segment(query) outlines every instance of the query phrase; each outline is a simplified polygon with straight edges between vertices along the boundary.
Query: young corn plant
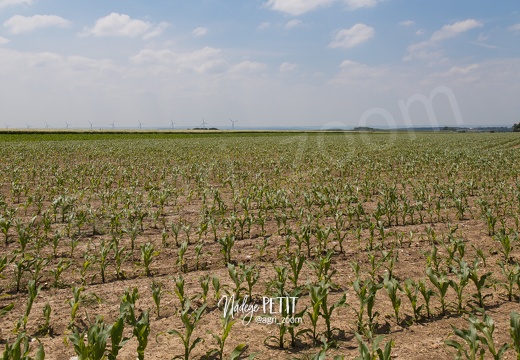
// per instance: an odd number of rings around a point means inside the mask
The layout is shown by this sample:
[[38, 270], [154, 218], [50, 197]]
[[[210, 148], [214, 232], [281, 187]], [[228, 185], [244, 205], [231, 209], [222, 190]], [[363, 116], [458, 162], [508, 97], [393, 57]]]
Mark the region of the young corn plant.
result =
[[300, 254], [291, 254], [291, 255], [286, 258], [288, 259], [286, 259], [290, 266], [292, 273], [288, 276], [289, 280], [291, 280], [292, 283], [294, 288], [299, 288], [298, 282], [300, 273], [305, 262], [305, 256], [304, 256]]
[[433, 290], [429, 288], [426, 284], [426, 282], [424, 279], [420, 279], [418, 283], [419, 290], [421, 293], [425, 302], [425, 306], [427, 313], [427, 317], [430, 318], [431, 316], [431, 312], [430, 303], [431, 299], [435, 294]]
[[200, 277], [199, 278], [199, 282], [201, 286], [202, 292], [202, 300], [204, 304], [205, 302], [206, 304], [208, 295], [210, 282], [211, 280], [210, 276], [207, 274], [204, 275]]
[[47, 302], [43, 308], [42, 310], [44, 318], [44, 324], [39, 326], [38, 330], [38, 334], [45, 336], [53, 333], [53, 330], [51, 325], [50, 324], [51, 310], [52, 312], [51, 307], [49, 303]]
[[52, 269], [50, 270], [53, 275], [54, 279], [54, 284], [52, 285], [56, 288], [60, 287], [60, 282], [59, 280], [62, 273], [69, 268], [72, 264], [70, 261], [64, 261], [64, 259], [60, 259], [60, 260], [57, 265], [56, 269]]
[[149, 310], [145, 310], [135, 322], [133, 325], [134, 326], [133, 331], [133, 336], [137, 339], [138, 345], [136, 351], [138, 356], [138, 360], [144, 360], [145, 356], [145, 350], [147, 346], [148, 342], [148, 338], [150, 333]]
[[[480, 338], [478, 335], [476, 326], [472, 323], [468, 330], [464, 329], [459, 329], [452, 325], [453, 330], [455, 335], [459, 337], [464, 341], [463, 344], [455, 340], [449, 339], [445, 341], [446, 345], [454, 348], [457, 352], [457, 359], [463, 359], [472, 360], [483, 359], [485, 348], [481, 347], [482, 343]], [[464, 342], [467, 344], [468, 350], [464, 347]]]
[[68, 300], [68, 303], [71, 309], [69, 325], [68, 324], [68, 329], [72, 329], [73, 328], [77, 312], [78, 311], [81, 300], [81, 293], [84, 289], [83, 287], [79, 287], [73, 286], [72, 290], [73, 294], [73, 298]]
[[225, 264], [231, 263], [231, 252], [235, 243], [235, 237], [234, 235], [230, 235], [228, 234], [218, 239], [218, 242], [221, 246], [221, 250], [219, 251], [223, 254], [224, 258], [224, 264]]
[[[507, 280], [503, 282], [498, 282], [498, 285], [502, 287], [506, 290], [507, 294], [508, 301], [512, 301], [514, 294], [514, 288], [517, 282], [520, 284], [519, 280], [520, 276], [520, 265], [516, 264], [514, 266], [510, 264], [501, 261], [496, 262], [499, 266], [502, 274]], [[520, 285], [519, 288], [520, 290]]]
[[449, 280], [449, 284], [454, 290], [457, 296], [457, 310], [459, 314], [463, 311], [463, 296], [464, 288], [468, 285], [470, 269], [466, 262], [463, 259], [458, 262], [459, 267], [452, 267], [452, 272], [457, 276], [458, 282], [452, 279]]
[[337, 270], [331, 268], [332, 263], [331, 261], [334, 251], [329, 249], [324, 256], [320, 254], [316, 261], [307, 261], [308, 266], [313, 269], [317, 277], [317, 282], [324, 281], [327, 283], [332, 283], [332, 277], [336, 274]]
[[469, 320], [470, 324], [469, 330], [459, 329], [452, 325], [453, 330], [456, 335], [465, 341], [469, 349], [469, 352], [464, 346], [464, 345], [454, 340], [447, 340], [445, 344], [456, 349], [459, 359], [463, 356], [467, 359], [483, 359], [487, 348], [489, 352], [494, 360], [500, 360], [504, 358], [505, 352], [509, 349], [510, 345], [505, 343], [497, 350], [493, 337], [493, 333], [495, 328], [493, 319], [487, 315], [484, 315], [483, 321], [472, 315]]
[[188, 248], [188, 242], [184, 241], [180, 246], [178, 250], [177, 257], [177, 265], [178, 265], [181, 272], [186, 273], [187, 271], [187, 265], [184, 259], [185, 254]]
[[233, 264], [229, 263], [228, 264], [228, 273], [230, 277], [234, 284], [234, 291], [233, 296], [235, 300], [237, 300], [241, 299], [241, 291], [243, 290], [247, 290], [241, 285], [244, 283], [245, 279], [245, 275], [242, 267], [243, 265], [237, 270], [237, 269]]
[[258, 268], [254, 265], [247, 266], [243, 264], [240, 264], [240, 268], [247, 284], [247, 288], [248, 296], [251, 300], [252, 296], [252, 292], [254, 285], [258, 282], [260, 275]]
[[[358, 274], [356, 279], [352, 284], [355, 293], [359, 301], [359, 308], [354, 310], [357, 316], [357, 331], [363, 333], [373, 333], [375, 329], [376, 323], [379, 313], [373, 311], [375, 303], [375, 298], [378, 290], [379, 290], [383, 287], [383, 283], [377, 283], [370, 278], [362, 280]], [[368, 317], [368, 322], [365, 324], [364, 317], [365, 309]]]
[[504, 230], [500, 230], [494, 237], [501, 246], [502, 247], [498, 247], [498, 251], [502, 254], [503, 260], [507, 263], [512, 263], [511, 254], [513, 250], [514, 246], [518, 241], [518, 233], [513, 233], [512, 230], [509, 234]]
[[[224, 314], [221, 318], [222, 326], [222, 333], [220, 336], [211, 331], [208, 331], [213, 337], [217, 343], [218, 347], [209, 351], [206, 355], [208, 357], [216, 355], [217, 359], [222, 360], [224, 359], [224, 350], [227, 338], [229, 337], [232, 327], [236, 321], [231, 319], [231, 315], [229, 312]], [[237, 360], [246, 348], [246, 343], [241, 343], [236, 346], [230, 353], [230, 360]]]
[[297, 301], [301, 293], [301, 289], [294, 289], [290, 294], [283, 289], [282, 283], [279, 283], [272, 295], [274, 298], [278, 298], [280, 302], [277, 306], [279, 306], [281, 321], [277, 319], [275, 323], [278, 327], [278, 334], [267, 337], [264, 341], [265, 345], [271, 340], [275, 340], [279, 348], [282, 349], [285, 347], [284, 337], [288, 332], [291, 337], [291, 347], [295, 347], [297, 338], [303, 334], [309, 332], [309, 329], [307, 329], [296, 331], [296, 327], [301, 323], [301, 319], [307, 309], [306, 308], [297, 313], [296, 310]]
[[384, 349], [380, 349], [380, 345], [384, 338], [384, 336], [380, 335], [372, 339], [371, 344], [367, 344], [359, 333], [355, 332], [355, 336], [358, 342], [358, 346], [359, 356], [354, 359], [357, 360], [391, 360], [391, 350], [394, 345], [394, 341], [392, 340], [388, 341], [384, 347]]
[[405, 280], [404, 285], [404, 290], [409, 300], [412, 307], [413, 313], [413, 322], [417, 322], [421, 316], [421, 311], [426, 305], [422, 304], [418, 307], [418, 302], [419, 284], [414, 281], [414, 280], [409, 278]]
[[494, 360], [500, 360], [504, 358], [504, 353], [509, 349], [510, 345], [506, 343], [501, 346], [497, 349], [493, 338], [493, 334], [495, 327], [493, 319], [489, 315], [484, 314], [483, 321], [475, 317], [471, 317], [470, 320], [481, 334], [480, 339], [483, 345], [485, 345], [492, 356]]
[[159, 252], [155, 250], [154, 245], [149, 242], [147, 243], [142, 245], [140, 249], [141, 249], [141, 257], [145, 271], [146, 276], [150, 277], [152, 274], [150, 268], [150, 266], [154, 258], [159, 255]]
[[188, 360], [190, 359], [190, 355], [193, 350], [199, 343], [203, 341], [203, 338], [199, 337], [193, 340], [192, 339], [193, 334], [199, 322], [206, 307], [206, 304], [203, 305], [195, 309], [192, 309], [189, 300], [186, 300], [181, 310], [180, 317], [183, 324], [185, 330], [184, 334], [176, 330], [170, 330], [165, 333], [158, 333], [157, 338], [161, 335], [166, 334], [174, 335], [180, 338], [183, 344], [184, 350], [184, 354], [176, 357], [181, 359]]
[[152, 297], [154, 302], [156, 306], [157, 318], [160, 318], [160, 305], [162, 294], [162, 288], [163, 284], [160, 282], [153, 281], [151, 285]]
[[18, 322], [16, 326], [16, 331], [17, 331], [22, 327], [24, 332], [25, 331], [30, 313], [31, 312], [34, 301], [41, 289], [41, 287], [37, 287], [35, 282], [36, 281], [32, 280], [27, 284], [28, 296], [27, 303], [25, 312], [21, 319]]
[[472, 281], [476, 287], [477, 293], [472, 295], [477, 301], [477, 303], [480, 308], [484, 308], [484, 299], [490, 296], [494, 295], [491, 293], [484, 295], [482, 294], [482, 290], [489, 288], [491, 285], [488, 279], [492, 274], [492, 272], [488, 272], [481, 275], [478, 274], [478, 269], [480, 261], [477, 257], [473, 263], [473, 267], [471, 268], [469, 273], [469, 277]]
[[426, 268], [426, 273], [432, 284], [437, 288], [441, 305], [441, 314], [444, 316], [446, 313], [446, 302], [445, 300], [447, 291], [449, 288], [450, 283], [445, 273], [443, 272], [436, 272], [430, 267]]
[[217, 304], [220, 300], [221, 296], [222, 287], [220, 283], [220, 278], [219, 280], [218, 276], [215, 275], [211, 277], [211, 281], [213, 289], [214, 289], [215, 299], [215, 300]]
[[383, 284], [386, 291], [391, 301], [397, 323], [400, 321], [399, 317], [399, 313], [401, 302], [401, 300], [398, 294], [398, 291], [403, 291], [397, 280], [393, 277], [392, 277], [387, 273], [384, 280]]
[[6, 343], [5, 348], [2, 359], [9, 360], [45, 360], [45, 353], [43, 345], [38, 341], [39, 345], [34, 358], [29, 355], [31, 351], [30, 346], [30, 340], [25, 332], [20, 332], [17, 337], [14, 343], [10, 344]]

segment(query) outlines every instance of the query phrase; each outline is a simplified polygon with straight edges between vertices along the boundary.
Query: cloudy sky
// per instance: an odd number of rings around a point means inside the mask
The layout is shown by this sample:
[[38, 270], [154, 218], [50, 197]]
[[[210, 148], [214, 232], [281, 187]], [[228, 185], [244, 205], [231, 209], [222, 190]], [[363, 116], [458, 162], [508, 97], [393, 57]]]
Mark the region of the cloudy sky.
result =
[[153, 0], [101, 0], [81, 1], [59, 0], [0, 0], [0, 127], [63, 128], [116, 127], [137, 128], [140, 121], [143, 128], [169, 127], [173, 121], [178, 129], [199, 126], [203, 119], [210, 127], [231, 128], [230, 118], [237, 121], [236, 128], [255, 128], [276, 126], [329, 128], [362, 126], [507, 125], [520, 121], [520, 8], [517, 0], [435, 0]]

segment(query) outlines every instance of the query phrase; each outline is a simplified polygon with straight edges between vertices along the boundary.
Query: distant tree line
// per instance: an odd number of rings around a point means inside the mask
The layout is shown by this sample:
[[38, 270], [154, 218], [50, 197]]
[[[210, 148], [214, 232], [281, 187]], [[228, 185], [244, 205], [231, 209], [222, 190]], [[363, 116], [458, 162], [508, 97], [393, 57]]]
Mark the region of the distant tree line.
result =
[[515, 123], [512, 128], [513, 132], [520, 132], [520, 123]]

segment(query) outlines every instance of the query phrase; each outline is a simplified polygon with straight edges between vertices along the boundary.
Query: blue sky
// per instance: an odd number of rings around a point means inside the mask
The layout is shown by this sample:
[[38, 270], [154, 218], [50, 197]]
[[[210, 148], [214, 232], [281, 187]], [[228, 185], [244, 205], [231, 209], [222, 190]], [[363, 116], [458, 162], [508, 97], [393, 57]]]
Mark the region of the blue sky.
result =
[[322, 128], [366, 126], [445, 126], [511, 125], [520, 120], [520, 7], [517, 0], [488, 1], [478, 0], [198, 0], [182, 1], [102, 0], [82, 1], [48, 0], [0, 0], [0, 126], [42, 128], [83, 128], [138, 127], [140, 121], [143, 128], [170, 127], [172, 120], [178, 129], [199, 126], [203, 119], [210, 127], [231, 128], [230, 118], [237, 121], [236, 128], [287, 127], [309, 127]]

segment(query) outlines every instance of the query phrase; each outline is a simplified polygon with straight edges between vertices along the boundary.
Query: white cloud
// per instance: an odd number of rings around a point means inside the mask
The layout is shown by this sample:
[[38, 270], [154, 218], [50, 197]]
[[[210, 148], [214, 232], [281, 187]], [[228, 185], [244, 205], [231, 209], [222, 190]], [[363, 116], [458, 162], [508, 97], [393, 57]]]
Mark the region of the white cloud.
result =
[[130, 59], [137, 64], [154, 64], [167, 65], [173, 67], [174, 71], [178, 72], [187, 71], [198, 73], [203, 73], [212, 71], [216, 71], [223, 68], [226, 63], [221, 54], [221, 50], [210, 47], [204, 47], [204, 48], [191, 52], [181, 53], [177, 53], [169, 49], [156, 50], [148, 49], [142, 50]]
[[233, 66], [232, 65], [231, 71], [234, 72], [254, 72], [261, 71], [267, 68], [266, 64], [264, 63], [246, 60], [239, 63]]
[[10, 42], [10, 40], [0, 36], [0, 46], [3, 45], [4, 45]]
[[158, 36], [161, 34], [168, 25], [165, 21], [156, 26], [149, 22], [131, 18], [127, 14], [112, 13], [97, 20], [95, 24], [92, 28], [86, 28], [79, 36], [87, 36], [91, 35], [101, 37], [105, 36], [126, 37], [142, 37], [143, 39], [147, 39]]
[[478, 64], [472, 64], [465, 67], [461, 67], [457, 66], [452, 67], [448, 72], [450, 74], [461, 74], [466, 75], [480, 68]]
[[265, 5], [266, 7], [271, 9], [277, 11], [283, 12], [294, 16], [298, 16], [303, 14], [317, 9], [323, 7], [329, 6], [333, 4], [336, 0], [269, 0]]
[[417, 30], [415, 34], [419, 36], [426, 34], [424, 33], [426, 32], [422, 29], [418, 29], [420, 30]]
[[293, 71], [297, 68], [297, 64], [293, 63], [285, 62], [280, 65], [279, 70], [280, 73], [288, 73]]
[[160, 22], [158, 25], [153, 28], [152, 29], [152, 30], [146, 33], [143, 37], [145, 40], [156, 37], [161, 35], [168, 26], [169, 28], [169, 23], [167, 22]]
[[483, 25], [482, 23], [474, 19], [466, 19], [468, 20], [460, 21], [450, 25], [446, 25], [441, 28], [441, 30], [437, 31], [432, 35], [431, 40], [433, 42], [438, 42], [450, 38], [454, 37], [462, 33], [478, 27], [482, 27]]
[[329, 45], [330, 48], [341, 48], [348, 49], [354, 47], [363, 43], [374, 37], [375, 30], [371, 27], [361, 23], [359, 23], [348, 29], [343, 29], [336, 32], [334, 39]]
[[286, 29], [289, 29], [301, 26], [303, 23], [302, 21], [297, 19], [293, 19], [293, 20], [288, 21], [285, 26]]
[[415, 25], [415, 22], [412, 20], [407, 20], [399, 22], [400, 27], [401, 26], [408, 27]]
[[271, 25], [270, 22], [262, 22], [258, 27], [257, 29], [260, 30], [264, 30], [269, 29]]
[[317, 10], [317, 9], [330, 6], [336, 3], [341, 3], [345, 4], [348, 10], [354, 10], [362, 8], [369, 8], [374, 7], [383, 0], [269, 0], [263, 5], [272, 10], [283, 12], [293, 16], [298, 16], [311, 11]]
[[438, 60], [442, 57], [442, 51], [438, 49], [440, 43], [447, 39], [453, 38], [463, 33], [475, 28], [482, 27], [482, 23], [474, 19], [469, 19], [457, 22], [452, 24], [443, 26], [441, 29], [433, 33], [429, 40], [409, 45], [407, 49], [407, 55], [402, 59], [405, 61], [409, 61], [414, 59], [427, 60], [433, 61]]
[[31, 32], [36, 29], [40, 28], [49, 27], [68, 27], [72, 23], [68, 20], [56, 15], [36, 15], [28, 17], [19, 15], [16, 15], [4, 22], [4, 27], [8, 29], [11, 34], [17, 34]]
[[0, 0], [0, 9], [8, 6], [19, 5], [32, 5], [34, 2], [34, 0]]
[[345, 0], [346, 5], [349, 10], [355, 10], [361, 8], [369, 8], [374, 7], [382, 0]]
[[208, 29], [204, 27], [196, 27], [192, 32], [193, 36], [196, 37], [201, 37], [207, 34], [208, 33]]
[[518, 32], [520, 32], [520, 23], [517, 24], [513, 25], [511, 25], [508, 29], [509, 31]]

